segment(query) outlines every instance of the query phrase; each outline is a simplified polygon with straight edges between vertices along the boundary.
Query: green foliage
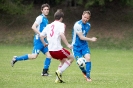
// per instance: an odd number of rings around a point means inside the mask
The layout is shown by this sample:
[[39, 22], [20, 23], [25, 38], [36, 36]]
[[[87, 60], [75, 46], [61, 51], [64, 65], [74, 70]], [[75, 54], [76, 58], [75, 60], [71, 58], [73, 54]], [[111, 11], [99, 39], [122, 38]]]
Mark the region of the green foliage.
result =
[[126, 4], [133, 7], [133, 0], [127, 0]]
[[56, 3], [54, 4], [58, 4], [62, 2], [62, 0], [55, 0]]
[[123, 6], [124, 4], [124, 6], [128, 5], [133, 6], [133, 0], [118, 0], [120, 1], [112, 0], [77, 0], [76, 3], [85, 7], [86, 8], [88, 8], [90, 6], [107, 6], [105, 5], [113, 2], [115, 2], [119, 5]]
[[24, 0], [4, 0], [0, 1], [0, 10], [8, 14], [15, 15], [15, 14], [19, 15], [28, 13], [28, 12], [32, 7], [32, 3], [28, 5], [26, 5], [22, 4], [22, 1]]

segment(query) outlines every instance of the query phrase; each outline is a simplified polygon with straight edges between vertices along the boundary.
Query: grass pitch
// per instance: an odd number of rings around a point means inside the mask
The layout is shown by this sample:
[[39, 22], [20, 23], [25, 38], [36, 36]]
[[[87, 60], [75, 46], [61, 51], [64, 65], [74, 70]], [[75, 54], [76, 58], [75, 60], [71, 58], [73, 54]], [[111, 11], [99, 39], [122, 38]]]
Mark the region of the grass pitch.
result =
[[91, 50], [92, 69], [91, 74], [92, 82], [86, 82], [84, 78], [75, 61], [73, 63], [63, 74], [63, 80], [67, 83], [57, 83], [59, 84], [54, 83], [55, 77], [55, 72], [59, 63], [59, 61], [52, 59], [52, 60], [49, 72], [52, 76], [46, 77], [42, 77], [41, 74], [43, 66], [43, 62], [45, 57], [46, 56], [41, 53], [37, 59], [33, 60], [24, 61], [18, 62], [13, 66], [15, 67], [11, 67], [10, 62], [13, 56], [16, 55], [23, 55], [29, 53], [31, 53], [32, 49], [32, 46], [22, 46], [4, 45], [0, 45], [0, 87], [3, 88], [133, 88], [133, 51], [131, 50], [125, 50], [97, 49], [91, 49]]

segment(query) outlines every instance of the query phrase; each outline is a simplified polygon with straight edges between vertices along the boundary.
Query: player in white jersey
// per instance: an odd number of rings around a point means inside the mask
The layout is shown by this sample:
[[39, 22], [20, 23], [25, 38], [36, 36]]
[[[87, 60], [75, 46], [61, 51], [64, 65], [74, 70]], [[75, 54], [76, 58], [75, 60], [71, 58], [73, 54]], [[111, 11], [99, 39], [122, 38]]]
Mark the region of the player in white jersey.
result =
[[50, 6], [48, 4], [44, 4], [41, 6], [41, 10], [42, 14], [38, 16], [32, 26], [32, 28], [35, 33], [34, 40], [33, 39], [34, 43], [34, 46], [32, 52], [32, 54], [28, 54], [20, 56], [14, 56], [11, 62], [12, 68], [16, 62], [19, 61], [27, 60], [32, 59], [36, 59], [38, 56], [40, 52], [40, 51], [44, 54], [46, 55], [46, 59], [44, 61], [44, 65], [43, 70], [41, 75], [43, 76], [47, 76], [49, 75], [48, 72], [49, 66], [51, 62], [51, 56], [48, 51], [48, 47], [44, 47], [41, 41], [40, 40], [40, 31], [41, 33], [48, 23], [48, 20], [46, 16], [50, 13], [49, 12]]
[[[68, 42], [64, 34], [65, 30], [65, 24], [63, 23], [62, 22], [64, 15], [64, 14], [61, 9], [60, 9], [56, 11], [54, 15], [54, 17], [55, 21], [50, 24], [47, 25], [44, 29], [40, 35], [40, 38], [41, 40], [45, 47], [46, 46], [48, 45], [48, 47], [50, 53], [53, 58], [59, 60], [60, 62], [59, 67], [58, 65], [58, 70], [55, 72], [57, 77], [55, 81], [57, 83], [59, 82], [60, 83], [64, 82], [62, 80], [62, 74], [66, 69], [67, 68], [70, 66], [74, 59], [73, 55], [71, 55], [69, 51], [64, 48], [63, 47], [61, 44], [61, 40], [65, 43], [68, 48], [72, 49], [72, 47]], [[47, 37], [48, 44], [44, 41], [44, 38]]]
[[90, 11], [84, 11], [82, 15], [82, 19], [78, 21], [74, 24], [73, 31], [72, 36], [73, 34], [72, 38], [73, 36], [72, 43], [73, 47], [72, 51], [74, 56], [77, 61], [79, 59], [77, 58], [84, 57], [86, 60], [86, 65], [85, 69], [84, 67], [79, 67], [81, 70], [84, 76], [89, 83], [91, 80], [90, 76], [91, 66], [90, 53], [90, 49], [88, 45], [88, 41], [96, 41], [97, 39], [96, 37], [88, 38], [87, 35], [88, 31], [89, 33], [90, 27], [90, 23], [88, 22], [90, 18], [91, 14]]

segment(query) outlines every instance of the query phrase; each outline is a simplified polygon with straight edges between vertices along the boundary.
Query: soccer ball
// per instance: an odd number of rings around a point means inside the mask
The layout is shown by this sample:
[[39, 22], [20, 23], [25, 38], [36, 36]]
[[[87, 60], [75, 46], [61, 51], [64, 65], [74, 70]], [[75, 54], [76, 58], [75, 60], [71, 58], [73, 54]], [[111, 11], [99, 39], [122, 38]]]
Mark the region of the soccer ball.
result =
[[85, 67], [85, 62], [86, 62], [85, 58], [81, 57], [83, 58], [78, 58], [77, 63], [80, 67]]

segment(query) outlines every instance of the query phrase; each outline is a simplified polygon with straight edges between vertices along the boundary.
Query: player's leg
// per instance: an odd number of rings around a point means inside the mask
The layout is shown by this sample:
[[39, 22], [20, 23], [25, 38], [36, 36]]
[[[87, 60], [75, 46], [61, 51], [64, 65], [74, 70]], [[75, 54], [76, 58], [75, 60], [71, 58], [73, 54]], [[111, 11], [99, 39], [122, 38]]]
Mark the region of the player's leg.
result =
[[12, 68], [17, 61], [22, 61], [26, 60], [33, 59], [37, 58], [38, 54], [25, 54], [27, 55], [17, 56], [13, 56], [13, 58], [11, 62], [11, 63]]
[[[91, 65], [90, 54], [90, 50], [88, 46], [86, 45], [85, 45], [82, 50], [82, 55], [85, 57], [86, 61], [86, 79], [87, 81], [91, 81], [90, 75], [91, 69]], [[85, 49], [85, 47], [86, 47], [86, 48]]]
[[90, 54], [87, 54], [84, 56], [86, 60], [86, 76], [87, 80], [86, 78], [87, 81], [92, 81], [90, 77], [91, 67]]
[[70, 53], [68, 50], [64, 49], [61, 50], [60, 58], [66, 58], [66, 61], [65, 59], [64, 63], [60, 69], [59, 69], [61, 73], [65, 71], [71, 64], [74, 60], [74, 56], [71, 54]]
[[[73, 48], [72, 52], [74, 56], [76, 61], [78, 60], [78, 58], [82, 57], [82, 53], [81, 49], [77, 47], [73, 47]], [[84, 77], [86, 78], [86, 69], [84, 67], [80, 67], [79, 65], [79, 67], [82, 72]]]
[[11, 62], [11, 66], [13, 67], [16, 62], [19, 61], [29, 60], [36, 59], [40, 51], [40, 48], [35, 46], [34, 45], [32, 52], [32, 54], [28, 54], [20, 56], [13, 56], [13, 58]]
[[[73, 62], [74, 58], [71, 54], [70, 56], [70, 52], [68, 50], [64, 49], [63, 49], [59, 51], [57, 51], [51, 52], [50, 50], [50, 52], [51, 56], [56, 59], [59, 59], [61, 63], [63, 63], [61, 67], [55, 72], [56, 74], [56, 75], [61, 82], [63, 82], [62, 79], [62, 77], [61, 76], [64, 71], [69, 67], [72, 62]], [[68, 59], [65, 59], [66, 58]]]
[[43, 70], [41, 75], [44, 76], [49, 76], [49, 73], [48, 72], [51, 61], [51, 56], [49, 52], [48, 53], [48, 48], [46, 47], [45, 46], [42, 50], [42, 52], [46, 55], [46, 59], [44, 61], [44, 65]]
[[60, 54], [60, 58], [66, 58], [68, 59], [63, 59], [60, 61], [65, 60], [62, 62], [64, 62], [61, 68], [59, 68], [56, 72], [56, 74], [61, 81], [62, 79], [60, 75], [70, 66], [74, 59], [73, 55], [71, 55], [69, 51], [65, 49], [63, 49], [61, 50], [62, 54]]
[[65, 61], [61, 68], [59, 69], [62, 74], [71, 64], [74, 60], [73, 54], [72, 56], [71, 53]]
[[[61, 68], [64, 63], [66, 59], [65, 57], [64, 59], [60, 60], [60, 64], [58, 66], [58, 70]], [[61, 82], [58, 77], [57, 75], [56, 78], [55, 83], [61, 83]], [[60, 75], [60, 76], [62, 80], [62, 75]]]

